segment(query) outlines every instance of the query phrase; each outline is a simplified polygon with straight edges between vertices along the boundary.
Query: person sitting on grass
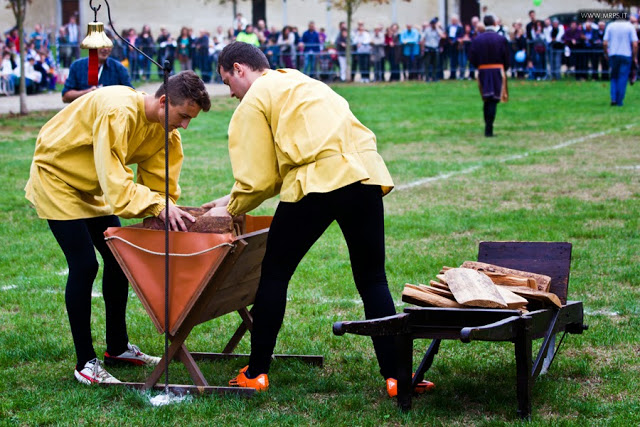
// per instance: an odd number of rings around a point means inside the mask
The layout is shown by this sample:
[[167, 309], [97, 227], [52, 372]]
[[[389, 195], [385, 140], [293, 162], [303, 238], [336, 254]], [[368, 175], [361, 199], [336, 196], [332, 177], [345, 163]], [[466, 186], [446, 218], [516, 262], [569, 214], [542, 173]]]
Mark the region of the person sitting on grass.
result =
[[[194, 217], [171, 204], [165, 206], [165, 139], [164, 120], [167, 96], [169, 100], [169, 157], [170, 161], [169, 190], [172, 204], [179, 198], [180, 190], [178, 182], [183, 156], [181, 139], [177, 128], [186, 128], [199, 113], [210, 109], [210, 98], [203, 83], [195, 73], [188, 71], [170, 77], [166, 91], [163, 84], [154, 95], [147, 95], [125, 86], [110, 86], [95, 90], [83, 96], [62, 110], [44, 125], [38, 135], [29, 179], [25, 189], [27, 199], [35, 206], [38, 216], [48, 221], [48, 225], [66, 257], [68, 270], [65, 299], [77, 360], [74, 375], [79, 382], [87, 384], [120, 382], [104, 369], [94, 350], [90, 326], [92, 285], [99, 269], [94, 246], [103, 258], [102, 290], [106, 312], [106, 363], [125, 363], [137, 365], [155, 365], [160, 359], [143, 353], [138, 347], [129, 343], [125, 318], [128, 290], [128, 280], [105, 242], [103, 233], [107, 228], [120, 226], [119, 216], [126, 218], [156, 217], [169, 222], [172, 230], [187, 230], [184, 221], [195, 221]], [[137, 179], [133, 174], [130, 164], [137, 164]]]
[[[241, 100], [228, 126], [229, 152], [235, 181], [230, 194], [203, 205], [211, 216], [237, 216], [250, 211], [269, 198], [280, 193], [280, 201], [270, 226], [259, 286], [252, 311], [254, 322], [251, 338], [251, 352], [249, 363], [229, 384], [233, 386], [255, 388], [262, 391], [269, 387], [268, 374], [277, 336], [283, 322], [289, 281], [302, 258], [333, 221], [337, 221], [348, 245], [354, 281], [363, 301], [366, 319], [395, 315], [395, 305], [388, 288], [385, 270], [384, 217], [382, 197], [391, 191], [394, 184], [382, 158], [377, 152], [375, 135], [354, 116], [345, 100], [325, 84], [293, 69], [271, 70], [267, 58], [257, 47], [241, 42], [233, 42], [225, 47], [219, 56], [218, 71], [224, 83], [229, 86], [231, 96]], [[397, 394], [396, 352], [393, 337], [373, 337], [374, 348], [390, 397]], [[419, 387], [422, 392], [434, 384], [424, 381]]]

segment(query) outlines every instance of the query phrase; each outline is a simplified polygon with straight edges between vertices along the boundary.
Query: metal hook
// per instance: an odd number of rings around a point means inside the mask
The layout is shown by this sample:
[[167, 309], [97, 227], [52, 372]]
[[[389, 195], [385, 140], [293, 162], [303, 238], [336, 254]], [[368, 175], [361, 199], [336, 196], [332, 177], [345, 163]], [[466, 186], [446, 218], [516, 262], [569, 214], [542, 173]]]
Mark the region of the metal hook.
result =
[[99, 4], [97, 8], [93, 7], [92, 2], [92, 0], [90, 0], [90, 7], [94, 12], [94, 22], [97, 22], [97, 16], [98, 12], [101, 7]]

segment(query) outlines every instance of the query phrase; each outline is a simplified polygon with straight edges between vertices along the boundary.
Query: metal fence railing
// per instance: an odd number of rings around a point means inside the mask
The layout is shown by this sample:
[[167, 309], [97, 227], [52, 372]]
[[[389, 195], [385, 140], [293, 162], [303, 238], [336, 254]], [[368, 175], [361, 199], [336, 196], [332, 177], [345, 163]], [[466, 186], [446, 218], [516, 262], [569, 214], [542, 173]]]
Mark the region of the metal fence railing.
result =
[[[468, 60], [470, 43], [466, 42], [454, 48], [445, 44], [433, 49], [418, 45], [380, 46], [369, 46], [366, 52], [358, 52], [355, 46], [351, 55], [351, 76], [346, 75], [347, 59], [344, 51], [339, 51], [330, 45], [318, 45], [303, 47], [270, 43], [261, 47], [267, 57], [272, 68], [296, 68], [312, 77], [328, 82], [350, 80], [368, 82], [414, 80], [469, 79], [475, 78], [475, 70]], [[585, 48], [569, 49], [563, 44], [551, 44], [538, 41], [525, 44], [511, 42], [511, 64], [508, 75], [513, 78], [548, 80], [570, 77], [578, 79], [609, 79], [609, 65], [600, 44]], [[172, 62], [176, 71], [191, 69], [197, 72], [205, 82], [221, 82], [216, 70], [220, 49], [201, 46], [190, 49], [187, 55], [181, 54], [175, 46], [165, 44], [144, 47], [145, 52], [162, 63], [166, 60]], [[161, 76], [161, 70], [157, 69], [143, 56], [116, 43], [112, 51], [112, 56], [128, 68], [133, 83]], [[78, 45], [57, 43], [51, 47], [57, 67], [63, 70], [82, 54]], [[15, 81], [4, 81], [0, 90], [4, 95], [12, 92]]]

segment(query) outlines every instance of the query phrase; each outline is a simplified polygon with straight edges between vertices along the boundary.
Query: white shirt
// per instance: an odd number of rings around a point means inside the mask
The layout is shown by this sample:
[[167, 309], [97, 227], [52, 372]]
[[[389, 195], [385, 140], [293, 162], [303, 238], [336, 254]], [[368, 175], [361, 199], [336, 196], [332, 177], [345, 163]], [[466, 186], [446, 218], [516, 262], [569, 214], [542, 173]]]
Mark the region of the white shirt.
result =
[[13, 69], [10, 59], [3, 59], [2, 62], [0, 70], [0, 74], [4, 76], [8, 76], [12, 75], [14, 70]]
[[70, 43], [74, 43], [78, 42], [78, 37], [79, 37], [77, 24], [68, 24], [67, 27], [68, 40]]
[[639, 41], [635, 30], [629, 21], [614, 21], [607, 26], [604, 35], [604, 39], [608, 44], [608, 55], [612, 56], [616, 55], [628, 57], [632, 57], [632, 43]]
[[[543, 29], [543, 31], [544, 37], [547, 43], [551, 43], [553, 41], [552, 38], [551, 33], [553, 29], [553, 26], [548, 26]], [[556, 42], [562, 42], [562, 39], [565, 31], [563, 26], [562, 25], [558, 25], [558, 33], [556, 37]]]
[[362, 31], [357, 31], [352, 38], [352, 43], [356, 45], [356, 53], [370, 53], [371, 49], [371, 37], [368, 31], [364, 30]]

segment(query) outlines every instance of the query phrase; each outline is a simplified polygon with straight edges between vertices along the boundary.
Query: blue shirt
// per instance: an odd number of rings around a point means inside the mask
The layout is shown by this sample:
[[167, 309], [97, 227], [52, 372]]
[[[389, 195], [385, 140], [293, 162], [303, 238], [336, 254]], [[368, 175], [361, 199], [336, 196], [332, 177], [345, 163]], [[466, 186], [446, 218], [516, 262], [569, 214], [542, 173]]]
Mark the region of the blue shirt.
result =
[[400, 34], [400, 41], [403, 46], [403, 56], [418, 56], [420, 52], [420, 47], [419, 43], [420, 39], [420, 34], [414, 27], [410, 30], [406, 29]]
[[304, 44], [304, 52], [320, 52], [320, 40], [319, 33], [315, 31], [310, 31], [308, 30], [304, 32], [301, 40]]
[[[110, 57], [108, 57], [104, 64], [100, 75], [98, 84], [103, 86], [120, 85], [128, 86], [133, 88], [127, 69], [118, 61]], [[88, 66], [89, 58], [83, 58], [73, 62], [70, 67], [69, 74], [61, 94], [63, 95], [70, 90], [84, 90], [92, 87], [88, 83]]]

